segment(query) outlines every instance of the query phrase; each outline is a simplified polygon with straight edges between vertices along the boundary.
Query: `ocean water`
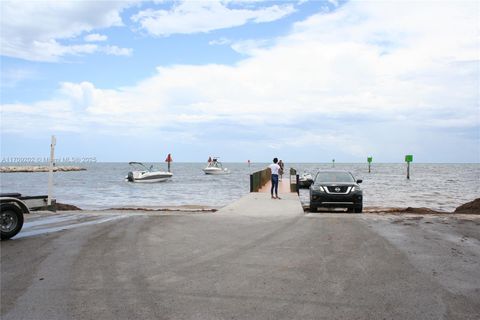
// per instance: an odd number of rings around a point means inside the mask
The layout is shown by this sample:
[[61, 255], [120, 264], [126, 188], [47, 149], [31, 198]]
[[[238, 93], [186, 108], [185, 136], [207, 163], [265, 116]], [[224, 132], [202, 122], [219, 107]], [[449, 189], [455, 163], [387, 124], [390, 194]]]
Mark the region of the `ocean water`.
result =
[[[356, 179], [364, 179], [360, 185], [363, 190], [364, 198], [364, 207], [423, 207], [443, 211], [453, 211], [456, 207], [480, 197], [480, 164], [410, 164], [410, 179], [406, 179], [407, 167], [405, 163], [399, 164], [372, 164], [370, 173], [368, 173], [368, 164], [335, 164], [335, 168], [349, 170]], [[332, 164], [297, 164], [299, 175], [305, 171], [313, 173], [320, 169], [332, 169]], [[308, 189], [301, 191], [300, 195], [302, 202], [308, 204], [309, 193]]]
[[[231, 170], [231, 174], [218, 176], [205, 175], [202, 170], [204, 163], [172, 163], [172, 170], [174, 176], [171, 181], [150, 184], [130, 183], [123, 180], [131, 167], [126, 163], [93, 163], [84, 165], [88, 171], [66, 172], [58, 172], [54, 174], [54, 195], [58, 202], [72, 204], [84, 209], [103, 209], [117, 207], [155, 207], [189, 205], [199, 205], [220, 207], [229, 204], [249, 192], [249, 174], [267, 167], [268, 163], [254, 163], [250, 167], [245, 163], [224, 163], [224, 166]], [[358, 179], [363, 179], [364, 207], [425, 207], [437, 210], [451, 211], [461, 204], [480, 197], [480, 164], [420, 164], [412, 163], [411, 168], [411, 180], [406, 180], [406, 164], [373, 164], [369, 174], [367, 164], [335, 164], [335, 168], [349, 170]], [[48, 186], [48, 173], [1, 173], [0, 178], [0, 192], [18, 192], [24, 195], [40, 195], [47, 194]], [[290, 167], [296, 168], [299, 174], [306, 171], [314, 174], [318, 169], [331, 169], [333, 164], [286, 163], [287, 172]], [[303, 203], [308, 204], [308, 190], [301, 190], [300, 195]], [[154, 164], [161, 168], [166, 168], [164, 163]]]

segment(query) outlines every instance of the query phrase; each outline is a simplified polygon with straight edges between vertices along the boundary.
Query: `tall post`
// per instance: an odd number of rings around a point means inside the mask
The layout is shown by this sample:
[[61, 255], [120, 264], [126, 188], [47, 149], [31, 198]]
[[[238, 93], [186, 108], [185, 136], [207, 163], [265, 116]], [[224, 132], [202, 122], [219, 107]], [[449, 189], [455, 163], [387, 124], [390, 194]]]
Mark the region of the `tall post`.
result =
[[373, 157], [369, 156], [371, 157], [367, 157], [368, 165], [368, 172], [371, 173], [371, 162], [373, 161]]
[[407, 155], [405, 156], [405, 160], [407, 163], [407, 179], [410, 179], [410, 162], [414, 161], [413, 160], [413, 155]]
[[335, 165], [335, 159], [332, 159], [332, 166], [334, 169]]
[[49, 163], [50, 161], [49, 168], [48, 191], [47, 206], [51, 206], [52, 201], [53, 189], [53, 179], [54, 159], [54, 154], [56, 142], [56, 139], [54, 135], [52, 135], [51, 140], [51, 145], [50, 156]]

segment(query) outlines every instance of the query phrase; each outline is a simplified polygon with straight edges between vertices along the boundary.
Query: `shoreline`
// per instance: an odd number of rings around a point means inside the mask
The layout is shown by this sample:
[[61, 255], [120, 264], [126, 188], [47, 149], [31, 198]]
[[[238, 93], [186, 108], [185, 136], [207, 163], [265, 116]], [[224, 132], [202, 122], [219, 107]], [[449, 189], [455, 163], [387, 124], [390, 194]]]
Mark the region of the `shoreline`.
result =
[[[430, 215], [456, 215], [460, 214], [473, 215], [480, 215], [480, 197], [459, 206], [452, 212], [434, 210], [426, 207], [380, 207], [376, 206], [368, 207], [364, 207], [363, 213], [378, 214], [407, 214]], [[131, 210], [144, 211], [182, 211], [205, 212], [209, 211], [214, 213], [225, 206], [188, 205], [180, 205], [178, 206], [146, 206], [115, 207], [104, 210], [122, 210], [127, 211]], [[63, 207], [68, 210], [68, 208], [72, 208], [75, 210], [83, 210], [81, 208], [66, 204], [57, 203], [56, 205], [59, 210]], [[345, 210], [330, 210], [319, 211], [321, 212], [330, 213], [345, 213]], [[310, 213], [309, 206], [307, 205], [302, 205], [303, 213]]]
[[175, 206], [155, 207], [138, 207], [134, 206], [126, 207], [114, 207], [106, 209], [94, 210], [87, 210], [90, 211], [133, 211], [156, 212], [189, 212], [193, 213], [198, 212], [217, 212], [222, 207], [215, 207], [195, 205], [183, 205], [179, 206]]
[[[226, 206], [216, 206], [196, 204], [176, 205], [152, 206], [129, 205], [127, 206], [115, 206], [104, 208], [83, 209], [71, 204], [55, 202], [53, 209], [55, 211], [89, 211], [93, 212], [112, 211], [138, 211], [153, 212], [157, 211], [170, 212], [216, 212]], [[363, 213], [368, 214], [376, 214], [381, 215], [390, 214], [394, 215], [411, 214], [424, 216], [433, 215], [446, 215], [450, 216], [461, 215], [480, 215], [480, 197], [459, 206], [453, 211], [440, 211], [425, 207], [392, 207], [368, 206], [363, 208]], [[341, 208], [330, 209], [326, 208], [320, 208], [319, 214], [337, 214], [346, 213], [345, 209]], [[311, 214], [309, 205], [301, 205], [304, 214]], [[34, 211], [44, 211], [48, 208], [44, 207], [39, 210], [31, 210]]]
[[[94, 212], [119, 211], [128, 211], [161, 212], [189, 212], [193, 213], [198, 212], [216, 212], [224, 206], [191, 205], [163, 206], [114, 206], [107, 208], [83, 209], [70, 204], [57, 203], [56, 212], [71, 211]], [[470, 216], [480, 215], [480, 211], [470, 210], [472, 211], [457, 212], [439, 211], [423, 207], [365, 207], [362, 214], [391, 215], [413, 215], [428, 216], [432, 215], [447, 216], [469, 215]], [[324, 215], [346, 214], [344, 210], [321, 210], [317, 212], [319, 215], [326, 214]], [[312, 214], [309, 210], [308, 206], [303, 206], [304, 212], [306, 214]], [[39, 210], [36, 212], [43, 211], [45, 210]]]

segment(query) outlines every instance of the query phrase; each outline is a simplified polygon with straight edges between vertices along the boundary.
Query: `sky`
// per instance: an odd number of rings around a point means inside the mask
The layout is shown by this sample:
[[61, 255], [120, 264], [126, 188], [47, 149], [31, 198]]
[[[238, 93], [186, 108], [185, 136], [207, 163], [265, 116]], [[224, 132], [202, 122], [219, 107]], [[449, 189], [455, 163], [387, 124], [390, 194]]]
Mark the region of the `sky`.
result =
[[51, 135], [56, 135], [56, 157], [95, 158], [99, 161], [163, 161], [168, 152], [178, 162], [206, 161], [210, 155], [227, 162], [269, 162], [275, 156], [288, 162], [365, 162], [369, 155], [376, 162], [403, 162], [405, 154], [414, 154], [414, 162], [480, 162], [480, 5], [478, 1], [263, 1], [256, 0], [190, 1], [1, 1], [0, 41], [1, 65], [1, 161], [14, 157], [49, 157]]

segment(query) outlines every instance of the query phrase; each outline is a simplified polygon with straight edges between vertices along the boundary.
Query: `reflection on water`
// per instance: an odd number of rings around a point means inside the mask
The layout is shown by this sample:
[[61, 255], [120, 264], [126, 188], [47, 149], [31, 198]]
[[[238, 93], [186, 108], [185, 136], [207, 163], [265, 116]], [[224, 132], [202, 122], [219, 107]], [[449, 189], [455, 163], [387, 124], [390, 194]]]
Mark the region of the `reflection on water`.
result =
[[[239, 198], [249, 192], [249, 173], [265, 168], [267, 164], [254, 164], [250, 167], [243, 163], [227, 163], [223, 165], [231, 170], [231, 174], [218, 176], [205, 175], [201, 169], [206, 165], [202, 163], [173, 163], [172, 168], [174, 175], [171, 181], [151, 184], [132, 184], [123, 180], [130, 168], [126, 163], [99, 163], [87, 165], [87, 171], [55, 173], [55, 196], [58, 202], [73, 204], [85, 209], [94, 209], [124, 206], [159, 206], [195, 204], [214, 206], [223, 206]], [[411, 179], [407, 181], [405, 164], [372, 164], [372, 173], [368, 173], [367, 164], [335, 164], [336, 169], [350, 170], [357, 179], [363, 179], [362, 187], [364, 191], [364, 206], [399, 207], [426, 207], [439, 210], [451, 211], [459, 205], [479, 197], [480, 164], [412, 164], [411, 169]], [[27, 195], [39, 195], [47, 193], [48, 173], [10, 173], [0, 175], [1, 192], [17, 192]], [[331, 169], [331, 164], [287, 164], [285, 166], [296, 168], [300, 174], [305, 171], [314, 173], [319, 169]], [[301, 195], [302, 201], [308, 203], [308, 190], [302, 190]], [[165, 167], [162, 162], [159, 167]]]

